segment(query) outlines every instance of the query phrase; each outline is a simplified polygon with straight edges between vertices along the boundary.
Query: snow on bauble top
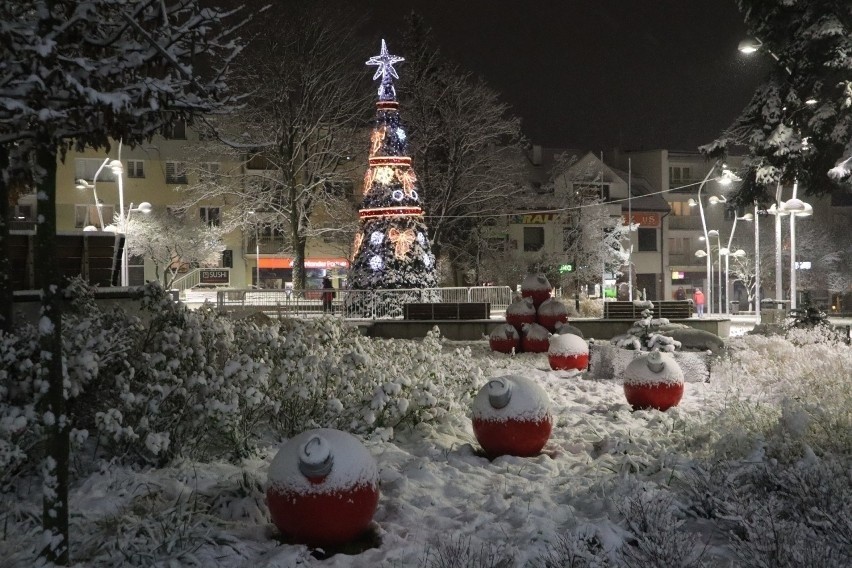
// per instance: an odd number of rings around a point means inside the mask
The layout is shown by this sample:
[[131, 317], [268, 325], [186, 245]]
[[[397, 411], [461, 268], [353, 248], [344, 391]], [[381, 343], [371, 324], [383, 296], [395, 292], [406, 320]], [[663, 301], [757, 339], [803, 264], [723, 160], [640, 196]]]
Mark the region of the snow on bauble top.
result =
[[568, 310], [564, 303], [554, 298], [549, 298], [543, 301], [538, 309], [538, 315], [551, 317], [564, 316], [568, 316]]
[[499, 340], [512, 339], [519, 338], [519, 334], [514, 326], [510, 324], [502, 324], [495, 327], [490, 334], [490, 339]]
[[551, 334], [546, 328], [536, 323], [527, 323], [522, 326], [523, 336], [530, 340], [547, 340]]
[[652, 350], [647, 356], [639, 356], [633, 359], [624, 370], [623, 379], [624, 384], [637, 385], [656, 385], [660, 384], [675, 385], [684, 383], [684, 375], [679, 365], [670, 354]]
[[[357, 486], [367, 485], [376, 486], [378, 482], [378, 469], [374, 458], [358, 439], [348, 433], [332, 429], [315, 429], [298, 434], [282, 445], [272, 462], [268, 474], [268, 488], [299, 493], [328, 493], [343, 490], [349, 490]], [[317, 478], [325, 475], [321, 482], [312, 482], [309, 477]]]
[[584, 339], [578, 336], [571, 334], [558, 334], [550, 336], [548, 353], [554, 355], [587, 355], [589, 351], [588, 345]]
[[536, 314], [536, 308], [535, 310], [533, 299], [528, 297], [523, 298], [518, 298], [507, 307], [506, 312], [507, 315], [527, 316]]
[[542, 290], [546, 291], [550, 291], [552, 287], [547, 278], [542, 272], [537, 274], [528, 274], [524, 279], [521, 285], [521, 289], [527, 291], [538, 291]]
[[537, 382], [518, 375], [506, 375], [490, 379], [480, 390], [473, 401], [473, 418], [488, 421], [504, 421], [508, 420], [525, 421], [538, 421], [550, 417], [551, 402], [546, 392]]

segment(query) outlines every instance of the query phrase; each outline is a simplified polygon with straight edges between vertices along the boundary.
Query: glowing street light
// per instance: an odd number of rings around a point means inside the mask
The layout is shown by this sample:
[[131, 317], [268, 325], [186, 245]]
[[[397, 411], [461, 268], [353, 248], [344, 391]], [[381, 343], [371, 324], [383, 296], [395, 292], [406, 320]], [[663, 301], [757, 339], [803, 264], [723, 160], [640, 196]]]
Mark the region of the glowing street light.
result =
[[[705, 177], [700, 184], [698, 189], [696, 199], [690, 198], [687, 203], [691, 207], [698, 205], [703, 229], [706, 251], [700, 251], [704, 254], [699, 255], [697, 251], [695, 256], [702, 257], [706, 257], [707, 301], [708, 313], [712, 313], [713, 299], [712, 259], [709, 238], [710, 235], [707, 229], [706, 219], [701, 198], [701, 193], [704, 187], [713, 174], [717, 167], [721, 165], [722, 171], [721, 175], [714, 179], [724, 186], [740, 179], [729, 169], [718, 161], [713, 164]], [[709, 202], [713, 204], [726, 201], [724, 197], [711, 196]]]
[[790, 214], [790, 248], [791, 252], [790, 269], [790, 302], [791, 309], [797, 309], [797, 290], [796, 267], [796, 254], [795, 221], [796, 217], [806, 217], [812, 215], [814, 209], [810, 205], [796, 198], [796, 189], [797, 183], [794, 182], [794, 186], [793, 197], [789, 200], [781, 205], [781, 210], [786, 214]]

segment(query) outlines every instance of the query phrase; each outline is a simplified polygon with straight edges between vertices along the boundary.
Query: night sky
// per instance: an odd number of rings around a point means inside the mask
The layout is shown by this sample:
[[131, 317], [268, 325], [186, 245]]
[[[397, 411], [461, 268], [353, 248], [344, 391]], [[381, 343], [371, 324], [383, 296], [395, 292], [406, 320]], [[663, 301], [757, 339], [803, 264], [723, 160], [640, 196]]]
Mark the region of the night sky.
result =
[[[618, 147], [625, 150], [660, 148], [691, 151], [710, 141], [738, 115], [771, 65], [759, 53], [748, 57], [737, 52], [737, 43], [748, 34], [734, 0], [542, 0], [531, 2], [464, 0], [346, 0], [369, 17], [364, 33], [374, 40], [377, 54], [381, 37], [386, 39], [391, 53], [398, 54], [405, 16], [413, 10], [422, 15], [433, 31], [443, 53], [467, 70], [482, 76], [522, 120], [524, 134], [535, 144], [597, 150]], [[405, 71], [404, 62], [396, 67], [402, 75]]]

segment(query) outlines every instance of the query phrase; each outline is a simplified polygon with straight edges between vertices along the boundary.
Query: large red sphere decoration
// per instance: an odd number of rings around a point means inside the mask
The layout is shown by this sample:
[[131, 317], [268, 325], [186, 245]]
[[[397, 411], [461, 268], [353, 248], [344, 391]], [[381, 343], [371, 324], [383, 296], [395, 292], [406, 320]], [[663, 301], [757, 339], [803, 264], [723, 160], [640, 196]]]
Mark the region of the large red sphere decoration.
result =
[[510, 375], [491, 379], [478, 393], [473, 403], [473, 430], [479, 443], [490, 459], [503, 455], [512, 455], [522, 457], [527, 457], [539, 454], [549, 438], [553, 425], [549, 398], [543, 388], [536, 383], [523, 377]]
[[532, 298], [536, 310], [546, 300], [550, 298], [552, 287], [544, 274], [540, 273], [538, 274], [531, 274], [526, 276], [521, 285], [521, 293], [523, 297], [528, 297]]
[[549, 337], [548, 360], [552, 370], [584, 370], [588, 367], [589, 355], [588, 345], [583, 338], [572, 334], [563, 334], [559, 335], [553, 335]]
[[342, 545], [355, 539], [365, 532], [371, 521], [377, 507], [379, 497], [377, 465], [367, 449], [353, 436], [341, 431], [329, 429], [316, 429], [299, 434], [284, 444], [276, 455], [270, 467], [267, 494], [267, 502], [273, 522], [283, 535], [294, 542], [317, 547]]
[[536, 323], [536, 310], [532, 298], [519, 298], [507, 307], [506, 312], [506, 322], [514, 327], [520, 334], [524, 324], [532, 323]]
[[490, 348], [494, 351], [505, 353], [511, 353], [520, 349], [520, 336], [514, 326], [507, 324], [501, 324], [493, 329], [489, 336], [489, 342]]
[[624, 373], [624, 390], [627, 401], [637, 410], [642, 409], [656, 409], [662, 411], [677, 405], [683, 396], [684, 388], [683, 372], [671, 355], [654, 351], [646, 356], [637, 357], [626, 366]]
[[684, 389], [684, 383], [679, 384], [658, 384], [654, 385], [644, 384], [639, 384], [635, 385], [629, 384], [624, 384], [624, 390], [627, 401], [635, 409], [655, 409], [664, 411], [671, 407], [678, 405], [683, 395]]
[[521, 346], [523, 351], [531, 353], [544, 353], [548, 351], [549, 347], [549, 339], [550, 333], [542, 326], [536, 323], [524, 324], [522, 331]]
[[552, 333], [556, 332], [557, 323], [567, 323], [568, 319], [568, 309], [562, 302], [554, 298], [547, 298], [538, 306], [537, 313], [537, 322]]

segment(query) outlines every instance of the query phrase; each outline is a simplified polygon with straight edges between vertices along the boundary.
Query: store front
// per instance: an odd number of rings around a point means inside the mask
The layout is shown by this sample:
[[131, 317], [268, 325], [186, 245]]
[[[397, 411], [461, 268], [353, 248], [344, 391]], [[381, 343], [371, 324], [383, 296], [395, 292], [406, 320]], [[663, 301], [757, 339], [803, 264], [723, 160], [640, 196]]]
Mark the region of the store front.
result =
[[[267, 289], [293, 289], [293, 257], [266, 257], [262, 255], [258, 264], [252, 272], [251, 279], [252, 285], [257, 285], [259, 276], [259, 287]], [[305, 260], [306, 284], [307, 289], [321, 289], [321, 279], [327, 275], [331, 278], [335, 288], [341, 288], [345, 286], [345, 281], [349, 267], [349, 260], [339, 257], [312, 257]]]

